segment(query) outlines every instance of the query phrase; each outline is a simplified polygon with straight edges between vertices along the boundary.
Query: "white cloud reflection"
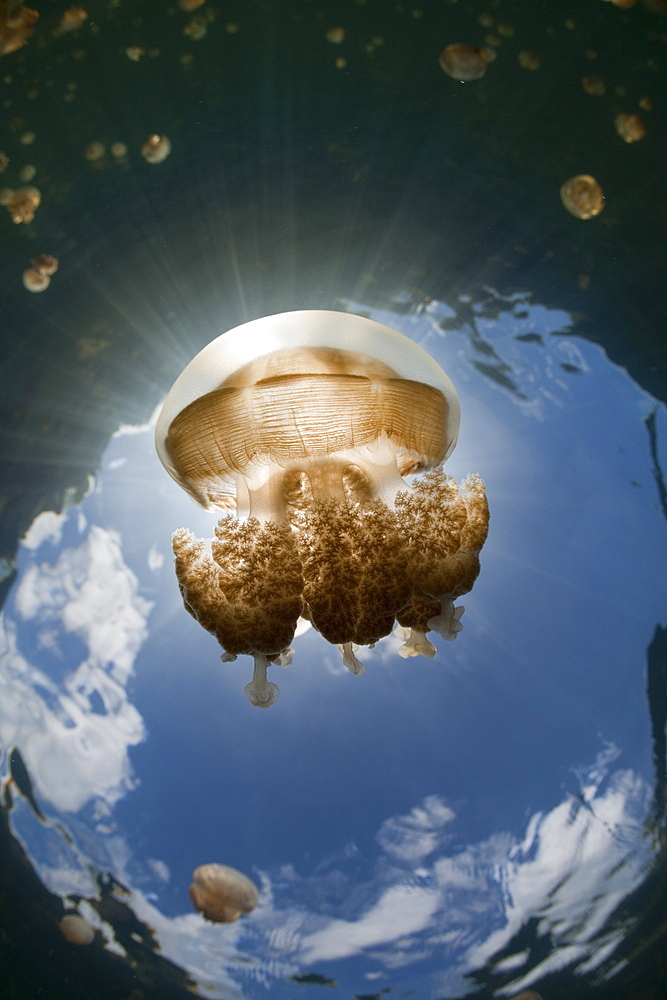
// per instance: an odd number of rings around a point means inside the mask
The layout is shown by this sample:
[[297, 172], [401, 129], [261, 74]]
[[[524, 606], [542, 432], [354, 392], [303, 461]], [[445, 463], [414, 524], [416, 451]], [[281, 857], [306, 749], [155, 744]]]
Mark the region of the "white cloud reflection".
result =
[[[608, 957], [618, 939], [605, 933], [603, 926], [614, 909], [643, 879], [651, 850], [643, 835], [643, 820], [651, 802], [648, 783], [629, 770], [608, 771], [615, 754], [603, 750], [591, 771], [598, 775], [597, 787], [582, 787], [581, 796], [569, 794], [551, 810], [531, 815], [522, 838], [502, 831], [484, 840], [452, 849], [458, 819], [453, 809], [438, 795], [430, 795], [408, 813], [387, 818], [376, 835], [381, 851], [361, 887], [346, 870], [347, 862], [356, 855], [349, 847], [333, 865], [320, 864], [314, 874], [301, 878], [291, 866], [275, 875], [272, 908], [247, 919], [264, 939], [266, 950], [305, 969], [330, 961], [364, 956], [385, 972], [430, 960], [434, 966], [433, 978], [440, 990], [466, 993], [465, 974], [493, 962], [493, 956], [509, 946], [514, 936], [532, 919], [537, 919], [537, 935], [550, 937], [554, 945], [546, 961], [536, 966], [527, 951], [504, 957], [497, 965], [506, 972], [515, 968], [516, 980], [507, 987], [511, 992], [527, 986], [552, 968], [578, 963], [590, 971]], [[352, 894], [354, 913], [344, 917], [332, 912], [330, 887], [347, 882], [351, 889], [341, 907], [349, 908]], [[306, 902], [297, 908], [288, 902], [290, 895]]]
[[[124, 562], [118, 534], [93, 525], [78, 544], [61, 549], [54, 564], [33, 559], [22, 574], [13, 597], [16, 621], [3, 617], [0, 641], [0, 682], [3, 688], [3, 710], [0, 722], [0, 739], [6, 746], [19, 745], [33, 778], [38, 796], [64, 811], [76, 812], [92, 799], [100, 798], [113, 805], [133, 784], [127, 749], [144, 739], [143, 719], [129, 700], [127, 688], [136, 655], [147, 634], [146, 621], [151, 605], [139, 595], [137, 579]], [[62, 522], [55, 514], [29, 533], [27, 549], [37, 553], [43, 541], [60, 541]], [[22, 649], [20, 623], [29, 621], [36, 649], [29, 653]], [[74, 639], [76, 652], [67, 647]], [[65, 665], [78, 662], [74, 668]]]

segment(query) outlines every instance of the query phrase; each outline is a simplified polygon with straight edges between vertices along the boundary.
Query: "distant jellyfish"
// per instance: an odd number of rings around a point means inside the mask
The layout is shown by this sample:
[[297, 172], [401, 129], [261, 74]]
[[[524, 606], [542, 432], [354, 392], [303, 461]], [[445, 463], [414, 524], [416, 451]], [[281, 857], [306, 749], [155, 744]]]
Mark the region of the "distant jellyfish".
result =
[[597, 181], [590, 175], [582, 174], [571, 178], [563, 184], [560, 190], [561, 199], [566, 209], [573, 215], [581, 219], [589, 219], [595, 217], [603, 210], [605, 199], [602, 189]]
[[26, 224], [33, 221], [35, 212], [41, 203], [41, 192], [35, 187], [28, 185], [15, 190], [3, 189], [2, 198], [0, 202], [6, 206], [12, 220], [16, 224], [22, 223]]
[[158, 164], [163, 162], [169, 155], [171, 151], [171, 143], [167, 136], [158, 134], [150, 134], [141, 146], [141, 154], [146, 161], [151, 164]]
[[51, 276], [58, 270], [59, 262], [57, 258], [50, 254], [40, 253], [31, 259], [31, 267], [41, 275]]
[[465, 43], [453, 43], [443, 49], [439, 57], [439, 64], [441, 68], [447, 75], [460, 82], [469, 82], [483, 77], [492, 58], [487, 48], [479, 48]]
[[86, 21], [88, 17], [86, 10], [79, 6], [71, 6], [63, 13], [59, 23], [59, 32], [64, 33], [78, 30]]
[[633, 143], [640, 140], [646, 136], [646, 128], [643, 121], [639, 115], [635, 114], [628, 114], [620, 113], [615, 120], [615, 127], [618, 134], [626, 143]]
[[34, 24], [40, 14], [35, 10], [25, 6], [21, 6], [16, 2], [0, 4], [0, 56], [9, 54], [21, 48], [34, 31]]
[[518, 62], [520, 67], [527, 70], [534, 71], [538, 70], [541, 65], [541, 61], [539, 55], [533, 51], [523, 50], [518, 53]]
[[50, 286], [50, 278], [48, 274], [44, 274], [33, 268], [28, 268], [23, 272], [22, 281], [25, 288], [29, 291], [35, 293], [41, 292]]
[[99, 141], [93, 141], [87, 145], [84, 151], [84, 155], [87, 160], [91, 162], [95, 162], [101, 160], [104, 156], [106, 152], [106, 149], [103, 143]]
[[345, 29], [341, 27], [332, 27], [327, 29], [325, 33], [326, 40], [333, 44], [341, 44], [345, 38]]
[[[457, 444], [460, 414], [458, 397], [450, 378], [422, 348], [398, 332], [359, 316], [328, 311], [301, 311], [254, 320], [219, 337], [202, 350], [186, 368], [168, 394], [156, 427], [156, 449], [167, 471], [196, 503], [208, 510], [225, 512], [214, 528], [214, 540], [198, 539], [184, 527], [172, 535], [176, 571], [185, 608], [222, 645], [224, 662], [246, 653], [254, 657], [254, 675], [244, 692], [253, 705], [266, 708], [278, 698], [278, 687], [266, 679], [270, 663], [288, 664], [298, 619], [303, 617], [342, 653], [344, 663], [355, 673], [363, 672], [352, 646], [371, 645], [392, 631], [396, 620], [409, 631], [411, 647], [421, 653], [425, 633], [432, 629], [452, 640], [460, 630], [462, 610], [453, 601], [473, 588], [488, 527], [488, 511], [483, 481], [471, 475], [460, 486], [440, 468]], [[403, 477], [422, 472], [428, 473], [409, 487]]]
[[60, 921], [59, 926], [60, 931], [63, 937], [68, 943], [76, 945], [83, 946], [90, 944], [94, 939], [95, 933], [93, 927], [83, 918], [78, 914], [70, 913], [64, 915]]
[[32, 164], [25, 164], [18, 170], [18, 176], [21, 181], [26, 184], [31, 182], [34, 178], [37, 172], [36, 167]]
[[600, 76], [593, 74], [587, 75], [582, 78], [582, 87], [587, 94], [591, 96], [603, 96], [606, 91], [606, 86], [604, 81]]
[[196, 909], [200, 911], [207, 920], [219, 923], [232, 923], [255, 908], [258, 901], [257, 887], [249, 878], [235, 868], [217, 863], [210, 863], [198, 867], [193, 873], [193, 882], [189, 889], [189, 894]]

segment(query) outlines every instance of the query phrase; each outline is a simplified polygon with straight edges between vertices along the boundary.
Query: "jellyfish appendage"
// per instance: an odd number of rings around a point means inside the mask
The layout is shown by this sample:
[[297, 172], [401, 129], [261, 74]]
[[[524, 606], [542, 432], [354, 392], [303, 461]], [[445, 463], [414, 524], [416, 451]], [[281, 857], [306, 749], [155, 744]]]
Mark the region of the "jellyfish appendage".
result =
[[257, 707], [268, 708], [278, 700], [279, 694], [279, 689], [277, 685], [267, 680], [267, 669], [270, 664], [266, 655], [261, 653], [254, 653], [254, 668], [252, 681], [244, 687], [244, 693], [249, 702]]
[[422, 656], [428, 658], [432, 658], [437, 652], [436, 648], [426, 637], [427, 628], [422, 629], [417, 627], [406, 627], [398, 625], [395, 631], [403, 641], [402, 645], [397, 650], [399, 656], [403, 658], [410, 658], [416, 656]]
[[365, 665], [356, 657], [355, 652], [357, 647], [351, 643], [343, 643], [336, 645], [341, 656], [344, 666], [353, 674], [357, 676], [361, 676], [365, 673], [366, 669]]

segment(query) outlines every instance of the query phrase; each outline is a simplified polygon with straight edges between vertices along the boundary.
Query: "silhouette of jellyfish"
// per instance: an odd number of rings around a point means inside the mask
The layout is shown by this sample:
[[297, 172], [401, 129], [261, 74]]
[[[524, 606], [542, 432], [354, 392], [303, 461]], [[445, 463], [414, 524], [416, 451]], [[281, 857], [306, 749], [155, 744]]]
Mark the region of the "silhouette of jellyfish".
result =
[[235, 922], [244, 914], [250, 913], [258, 903], [258, 894], [256, 886], [249, 878], [235, 868], [217, 863], [210, 863], [198, 867], [193, 873], [193, 882], [189, 889], [189, 894], [194, 905], [206, 919], [213, 922], [228, 923]]
[[[218, 337], [197, 355], [177, 380], [166, 399], [155, 431], [158, 456], [174, 479], [205, 509], [232, 512], [218, 520], [213, 540], [198, 539], [184, 527], [172, 535], [176, 572], [186, 609], [220, 641], [225, 662], [247, 653], [254, 656], [254, 678], [244, 691], [252, 704], [266, 708], [278, 698], [278, 688], [265, 677], [270, 661], [288, 665], [297, 621], [302, 615], [330, 642], [339, 646], [345, 665], [357, 675], [365, 669], [354, 655], [353, 645], [371, 645], [391, 631], [397, 619], [408, 632], [402, 655], [432, 654], [433, 646], [423, 639], [429, 628], [452, 640], [460, 630], [462, 610], [453, 601], [473, 587], [488, 526], [488, 509], [482, 480], [471, 475], [459, 486], [439, 468], [457, 444], [460, 415], [458, 396], [448, 376], [424, 350], [398, 332], [359, 316], [327, 311], [302, 311], [255, 320]], [[424, 471], [428, 473], [409, 488], [403, 477]]]

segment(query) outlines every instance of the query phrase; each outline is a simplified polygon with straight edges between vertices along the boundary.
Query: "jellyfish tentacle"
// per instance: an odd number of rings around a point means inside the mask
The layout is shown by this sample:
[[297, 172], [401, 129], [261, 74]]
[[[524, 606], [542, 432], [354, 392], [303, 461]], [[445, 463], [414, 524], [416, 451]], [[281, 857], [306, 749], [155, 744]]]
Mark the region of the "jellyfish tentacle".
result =
[[344, 666], [352, 673], [357, 676], [362, 676], [366, 670], [365, 664], [358, 659], [355, 654], [355, 648], [351, 642], [338, 644], [337, 646], [342, 658]]
[[399, 656], [403, 658], [408, 658], [420, 655], [431, 659], [436, 653], [436, 648], [426, 637], [427, 628], [411, 627], [407, 628], [399, 625], [404, 641], [397, 651]]
[[267, 680], [267, 669], [270, 663], [266, 655], [261, 653], [254, 653], [254, 668], [252, 681], [244, 687], [244, 693], [249, 702], [257, 707], [268, 708], [278, 700], [279, 694], [279, 686]]

